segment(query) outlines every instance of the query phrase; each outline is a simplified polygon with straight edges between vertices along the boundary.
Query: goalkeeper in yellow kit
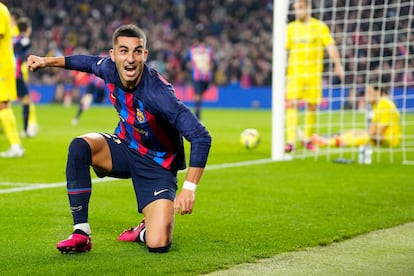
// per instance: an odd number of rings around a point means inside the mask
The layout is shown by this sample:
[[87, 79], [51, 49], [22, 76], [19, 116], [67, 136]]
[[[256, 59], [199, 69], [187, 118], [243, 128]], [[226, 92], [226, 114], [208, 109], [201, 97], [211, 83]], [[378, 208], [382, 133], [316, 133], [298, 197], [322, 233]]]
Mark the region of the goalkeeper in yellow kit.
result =
[[389, 98], [387, 89], [377, 84], [369, 84], [366, 90], [367, 99], [368, 103], [372, 105], [372, 120], [367, 130], [350, 130], [344, 131], [332, 137], [328, 138], [315, 134], [312, 137], [313, 143], [319, 146], [348, 146], [350, 147], [370, 144], [394, 147], [398, 146], [400, 144], [401, 136], [400, 114], [393, 101]]
[[314, 150], [315, 148], [311, 141], [311, 137], [314, 132], [316, 121], [316, 110], [322, 99], [322, 77], [324, 58], [324, 50], [326, 49], [329, 56], [333, 60], [335, 73], [342, 81], [344, 78], [344, 70], [341, 63], [339, 53], [327, 25], [319, 20], [311, 17], [311, 6], [308, 0], [296, 0], [293, 5], [295, 13], [296, 20], [288, 24], [287, 29], [287, 35], [286, 48], [289, 55], [287, 73], [286, 98], [286, 141], [285, 152], [290, 152], [294, 150], [296, 145], [298, 125], [298, 102], [303, 100], [306, 104], [306, 111], [304, 129], [304, 135], [302, 143], [309, 150]]

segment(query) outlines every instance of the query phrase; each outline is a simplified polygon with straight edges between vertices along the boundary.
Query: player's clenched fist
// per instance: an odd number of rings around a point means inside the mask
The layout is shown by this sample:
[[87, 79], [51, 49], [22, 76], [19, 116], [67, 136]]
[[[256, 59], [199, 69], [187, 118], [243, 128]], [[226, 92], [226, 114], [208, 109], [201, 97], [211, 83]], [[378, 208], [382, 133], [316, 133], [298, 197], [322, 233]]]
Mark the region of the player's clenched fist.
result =
[[45, 64], [45, 59], [46, 58], [33, 55], [30, 55], [27, 59], [27, 63], [29, 70], [33, 72], [40, 68], [41, 68], [45, 67], [46, 63]]

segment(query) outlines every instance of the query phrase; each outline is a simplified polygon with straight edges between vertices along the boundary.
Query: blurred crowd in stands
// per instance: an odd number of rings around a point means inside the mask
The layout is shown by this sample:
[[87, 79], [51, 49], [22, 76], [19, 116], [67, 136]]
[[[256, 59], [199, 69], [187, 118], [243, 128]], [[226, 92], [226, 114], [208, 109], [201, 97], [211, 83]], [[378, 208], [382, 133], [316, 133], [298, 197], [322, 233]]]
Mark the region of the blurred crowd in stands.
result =
[[345, 83], [350, 87], [361, 89], [371, 80], [387, 83], [391, 87], [414, 87], [414, 3], [410, 0], [344, 0], [326, 1], [313, 1], [314, 16], [321, 19], [328, 24], [336, 41], [342, 58], [345, 62], [346, 78]]
[[[61, 0], [12, 0], [4, 2], [10, 7], [20, 7], [33, 21], [33, 45], [31, 51], [39, 55], [67, 55], [77, 53], [98, 54], [102, 51], [107, 51], [111, 46], [111, 35], [120, 24], [135, 23], [144, 29], [148, 36], [148, 46], [150, 50], [149, 63], [153, 66], [171, 82], [177, 84], [188, 82], [190, 78], [184, 59], [187, 51], [199, 33], [207, 34], [207, 42], [214, 47], [217, 64], [215, 83], [219, 85], [241, 84], [246, 87], [271, 85], [272, 36], [272, 1], [243, 0], [237, 1], [149, 0], [145, 1], [127, 0]], [[33, 74], [32, 82], [53, 83], [70, 81], [69, 72], [49, 70]]]
[[[241, 87], [260, 86], [270, 86], [272, 70], [272, 44], [279, 40], [272, 37], [273, 13], [273, 0], [141, 0], [64, 0], [5, 0], [5, 4], [12, 8], [20, 8], [33, 20], [32, 53], [51, 56], [81, 53], [99, 54], [111, 47], [111, 35], [114, 29], [122, 24], [134, 23], [145, 29], [148, 35], [148, 46], [150, 50], [149, 64], [153, 66], [170, 81], [175, 84], [189, 83], [191, 77], [184, 59], [187, 50], [200, 32], [208, 35], [207, 40], [214, 48], [217, 65], [215, 80], [216, 85], [236, 85]], [[414, 35], [413, 4], [408, 0], [351, 0], [321, 1], [313, 1], [313, 15], [325, 21], [332, 30], [346, 68], [346, 84], [363, 84], [367, 77], [366, 71], [370, 73], [369, 79], [376, 74], [387, 77], [389, 81], [406, 86], [414, 86]], [[73, 78], [68, 71], [50, 69], [31, 75], [31, 83], [69, 83]], [[394, 32], [395, 26], [402, 31]], [[373, 35], [368, 31], [377, 31]], [[326, 72], [333, 72], [328, 67]], [[294, 19], [291, 13], [289, 20]], [[369, 4], [375, 3], [375, 8]]]

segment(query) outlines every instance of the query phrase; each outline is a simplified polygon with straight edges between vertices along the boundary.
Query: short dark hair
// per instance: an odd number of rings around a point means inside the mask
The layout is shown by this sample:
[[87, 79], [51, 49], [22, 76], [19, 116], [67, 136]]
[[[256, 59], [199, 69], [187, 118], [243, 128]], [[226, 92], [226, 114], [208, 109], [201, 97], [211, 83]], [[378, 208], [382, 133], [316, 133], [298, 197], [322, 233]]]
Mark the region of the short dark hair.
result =
[[20, 32], [26, 32], [31, 26], [31, 20], [27, 17], [22, 17], [17, 20], [17, 26]]
[[134, 37], [142, 39], [144, 43], [144, 48], [146, 48], [147, 40], [146, 34], [145, 33], [142, 29], [137, 26], [133, 24], [126, 24], [128, 25], [123, 25], [117, 28], [114, 32], [112, 37], [112, 41], [113, 45], [115, 45], [118, 38], [119, 37]]
[[384, 84], [380, 82], [375, 80], [371, 80], [369, 83], [370, 86], [374, 88], [374, 90], [379, 91], [380, 93], [380, 95], [388, 95], [389, 93], [388, 89]]
[[369, 79], [369, 85], [371, 85], [375, 90], [380, 92], [381, 95], [389, 95], [389, 89], [388, 91], [389, 82], [388, 78], [385, 76], [378, 76], [380, 77], [375, 77], [371, 79]]

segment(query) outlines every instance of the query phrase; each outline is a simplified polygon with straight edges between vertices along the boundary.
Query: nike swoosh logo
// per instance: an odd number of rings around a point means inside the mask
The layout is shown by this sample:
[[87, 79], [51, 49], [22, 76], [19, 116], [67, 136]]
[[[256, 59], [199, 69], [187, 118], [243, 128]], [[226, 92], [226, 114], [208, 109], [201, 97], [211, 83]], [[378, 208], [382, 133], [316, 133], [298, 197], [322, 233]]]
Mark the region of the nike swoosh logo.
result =
[[70, 207], [71, 211], [74, 212], [80, 212], [83, 208], [81, 204], [80, 206]]
[[152, 195], [157, 196], [160, 194], [164, 192], [167, 192], [169, 190], [167, 189], [162, 189], [164, 190], [154, 191], [154, 194]]

